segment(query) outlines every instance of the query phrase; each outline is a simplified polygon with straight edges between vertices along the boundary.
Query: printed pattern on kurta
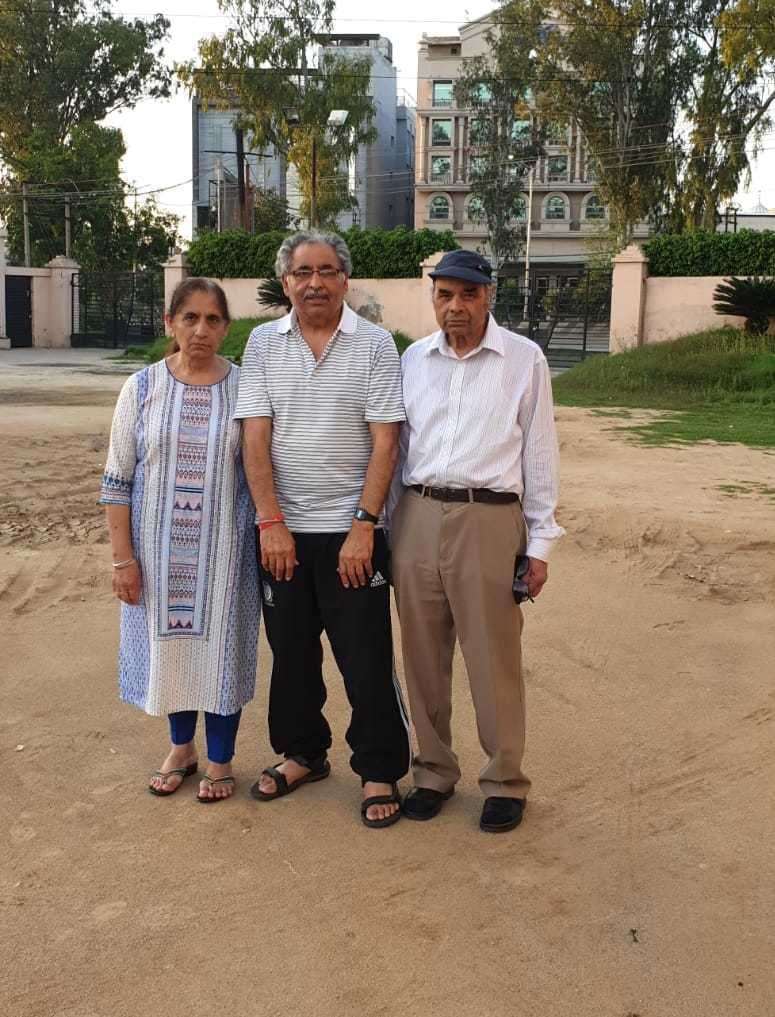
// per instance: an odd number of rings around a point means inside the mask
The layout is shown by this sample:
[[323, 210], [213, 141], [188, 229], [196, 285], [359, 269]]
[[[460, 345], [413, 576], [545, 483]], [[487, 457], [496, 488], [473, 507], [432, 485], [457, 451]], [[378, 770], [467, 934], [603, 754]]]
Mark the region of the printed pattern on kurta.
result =
[[256, 568], [254, 514], [241, 459], [241, 422], [232, 420], [238, 390], [238, 370], [234, 367], [223, 381], [213, 386], [187, 386], [175, 379], [163, 361], [133, 375], [123, 387], [115, 411], [101, 495], [103, 504], [129, 504], [133, 547], [144, 579], [140, 605], [121, 605], [119, 672], [121, 698], [153, 714], [201, 709], [220, 714], [234, 713], [254, 696], [257, 637], [260, 607]]

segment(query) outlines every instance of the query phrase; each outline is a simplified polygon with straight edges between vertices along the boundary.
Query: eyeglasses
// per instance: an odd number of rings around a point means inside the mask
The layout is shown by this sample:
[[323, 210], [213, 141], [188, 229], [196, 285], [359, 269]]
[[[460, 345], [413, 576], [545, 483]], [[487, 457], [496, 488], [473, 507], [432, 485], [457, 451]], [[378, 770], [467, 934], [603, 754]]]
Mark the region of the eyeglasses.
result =
[[316, 274], [324, 281], [330, 281], [342, 274], [342, 271], [334, 268], [327, 267], [320, 269], [315, 269], [304, 267], [294, 270], [290, 270], [287, 274], [291, 276], [297, 281], [301, 282], [308, 281]]
[[512, 587], [512, 591], [515, 602], [519, 605], [528, 599], [532, 604], [534, 601], [530, 595], [528, 585], [524, 578], [529, 569], [530, 561], [527, 556], [522, 555], [517, 557], [515, 564], [514, 575]]

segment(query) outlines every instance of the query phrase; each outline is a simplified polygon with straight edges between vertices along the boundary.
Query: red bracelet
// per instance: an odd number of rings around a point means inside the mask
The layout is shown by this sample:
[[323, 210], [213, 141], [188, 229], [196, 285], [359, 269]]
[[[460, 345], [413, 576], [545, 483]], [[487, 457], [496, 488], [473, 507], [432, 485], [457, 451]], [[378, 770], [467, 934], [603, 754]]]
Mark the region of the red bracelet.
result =
[[279, 515], [281, 516], [272, 517], [265, 519], [261, 519], [258, 524], [260, 531], [273, 525], [284, 522], [284, 515]]

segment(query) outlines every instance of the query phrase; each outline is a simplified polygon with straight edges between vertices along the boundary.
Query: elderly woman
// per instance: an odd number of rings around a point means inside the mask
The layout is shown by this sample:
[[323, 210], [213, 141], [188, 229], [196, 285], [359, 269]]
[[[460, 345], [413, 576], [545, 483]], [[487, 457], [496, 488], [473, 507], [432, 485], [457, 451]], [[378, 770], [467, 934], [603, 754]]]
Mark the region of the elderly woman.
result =
[[171, 796], [199, 767], [194, 740], [198, 710], [205, 711], [208, 763], [196, 798], [207, 804], [230, 797], [235, 787], [231, 767], [241, 709], [253, 696], [260, 603], [257, 586], [254, 511], [242, 464], [240, 422], [233, 420], [240, 371], [217, 353], [231, 321], [224, 292], [214, 281], [189, 277], [175, 288], [165, 320], [173, 340], [169, 357], [131, 376], [121, 391], [115, 411], [100, 501], [105, 504], [113, 556], [113, 591], [122, 603], [119, 662], [121, 698], [152, 715], [168, 714], [172, 746], [159, 770], [153, 774], [148, 789], [156, 796]]

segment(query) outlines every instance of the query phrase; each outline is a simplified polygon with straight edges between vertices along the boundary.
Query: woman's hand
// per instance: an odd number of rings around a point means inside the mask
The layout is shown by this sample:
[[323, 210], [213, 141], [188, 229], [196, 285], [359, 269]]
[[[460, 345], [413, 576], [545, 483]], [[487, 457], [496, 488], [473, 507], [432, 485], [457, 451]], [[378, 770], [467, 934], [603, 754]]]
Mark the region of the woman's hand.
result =
[[113, 569], [112, 588], [117, 598], [126, 604], [135, 605], [139, 603], [141, 594], [142, 584], [140, 569], [136, 561], [131, 564], [120, 569]]

